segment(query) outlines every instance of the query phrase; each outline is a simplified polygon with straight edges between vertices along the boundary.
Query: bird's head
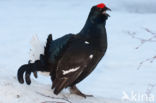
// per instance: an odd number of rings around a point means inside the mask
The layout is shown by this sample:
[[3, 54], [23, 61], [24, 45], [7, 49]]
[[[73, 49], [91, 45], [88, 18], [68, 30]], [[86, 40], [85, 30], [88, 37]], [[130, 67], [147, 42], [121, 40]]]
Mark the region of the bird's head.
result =
[[106, 13], [107, 10], [111, 11], [111, 9], [107, 7], [106, 6], [104, 3], [101, 3], [92, 7], [89, 15], [89, 18], [93, 24], [94, 23], [99, 24], [105, 22], [106, 21], [109, 16], [110, 18], [109, 14]]

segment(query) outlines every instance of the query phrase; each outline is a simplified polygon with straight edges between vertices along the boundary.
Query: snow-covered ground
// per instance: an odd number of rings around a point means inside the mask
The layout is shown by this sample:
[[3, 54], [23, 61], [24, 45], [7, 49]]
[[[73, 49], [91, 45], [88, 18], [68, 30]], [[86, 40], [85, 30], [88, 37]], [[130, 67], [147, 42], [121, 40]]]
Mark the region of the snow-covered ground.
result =
[[[40, 75], [38, 79], [33, 79], [32, 84], [29, 86], [25, 84], [23, 85], [19, 84], [16, 78], [16, 73], [20, 65], [27, 63], [29, 57], [30, 41], [33, 35], [37, 34], [41, 41], [45, 42], [48, 34], [52, 32], [54, 39], [55, 39], [64, 35], [68, 33], [76, 33], [80, 31], [84, 24], [90, 10], [91, 6], [105, 1], [101, 0], [81, 0], [77, 1], [71, 0], [27, 0], [28, 1], [20, 0], [0, 0], [0, 70], [0, 103], [54, 103], [61, 102], [70, 103], [70, 101], [73, 103], [118, 103], [125, 102], [121, 100], [123, 93], [126, 93], [134, 103], [133, 94], [137, 96], [135, 98], [138, 102], [145, 103], [156, 103], [156, 59], [153, 63], [145, 62], [138, 70], [139, 63], [143, 61], [156, 55], [156, 42], [148, 42], [143, 44], [139, 49], [134, 49], [140, 44], [140, 40], [133, 38], [131, 34], [136, 34], [135, 36], [139, 38], [149, 38], [153, 35], [148, 32], [146, 28], [155, 33], [156, 33], [156, 0], [112, 0], [106, 1], [108, 7], [112, 8], [112, 12], [108, 12], [111, 16], [107, 22], [108, 42], [109, 46], [106, 54], [93, 73], [77, 86], [85, 93], [94, 95], [94, 98], [90, 98], [84, 99], [80, 97], [73, 95], [69, 95], [68, 90], [63, 91], [63, 93], [58, 96], [53, 95], [51, 88], [51, 83], [50, 78], [45, 77]], [[154, 96], [155, 98], [151, 100], [153, 102], [144, 101], [138, 96], [147, 95]], [[65, 98], [67, 97], [69, 101], [60, 99], [58, 98]], [[52, 99], [53, 96], [59, 99]]]

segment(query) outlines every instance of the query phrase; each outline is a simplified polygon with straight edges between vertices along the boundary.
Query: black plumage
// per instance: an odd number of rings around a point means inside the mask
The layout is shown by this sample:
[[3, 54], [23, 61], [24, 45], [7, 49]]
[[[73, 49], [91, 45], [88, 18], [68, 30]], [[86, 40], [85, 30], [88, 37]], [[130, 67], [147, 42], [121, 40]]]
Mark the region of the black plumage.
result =
[[77, 89], [76, 84], [83, 80], [85, 78], [94, 70], [96, 66], [104, 55], [106, 51], [107, 47], [107, 38], [105, 24], [106, 26], [106, 21], [109, 15], [106, 12], [106, 10], [111, 10], [105, 6], [105, 5], [101, 7], [101, 5], [99, 6], [93, 6], [91, 10], [85, 25], [81, 31], [77, 34], [76, 35], [72, 34], [69, 34], [55, 40], [52, 40], [52, 35], [49, 35], [47, 41], [44, 54], [40, 56], [40, 60], [35, 61], [35, 63], [30, 63], [23, 65], [19, 68], [17, 76], [20, 83], [24, 83], [23, 75], [25, 71], [25, 77], [27, 84], [31, 84], [30, 75], [32, 71], [36, 77], [36, 72], [38, 71], [42, 71], [42, 72], [46, 71], [50, 72], [50, 75], [53, 82], [52, 86], [52, 90], [53, 88], [55, 94], [60, 94], [61, 90], [65, 88], [70, 87], [71, 92], [86, 97], [86, 95], [82, 93]]

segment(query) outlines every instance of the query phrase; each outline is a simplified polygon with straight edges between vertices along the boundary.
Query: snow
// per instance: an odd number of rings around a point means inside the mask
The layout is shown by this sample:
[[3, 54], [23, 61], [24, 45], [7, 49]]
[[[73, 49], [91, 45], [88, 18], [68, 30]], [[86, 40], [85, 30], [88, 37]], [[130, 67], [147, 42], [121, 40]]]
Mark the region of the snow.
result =
[[[146, 61], [139, 70], [138, 68], [140, 62], [152, 57], [156, 54], [156, 42], [149, 42], [145, 43], [138, 49], [135, 48], [140, 45], [140, 41], [131, 37], [129, 34], [135, 32], [137, 37], [146, 38], [151, 37], [151, 34], [146, 31], [145, 28], [149, 28], [152, 32], [156, 33], [156, 20], [155, 22], [156, 14], [156, 0], [110, 0], [106, 1], [100, 0], [82, 0], [77, 1], [69, 0], [64, 1], [62, 0], [52, 0], [26, 0], [28, 1], [20, 0], [8, 0], [10, 1], [1, 0], [0, 3], [0, 29], [0, 49], [0, 103], [35, 103], [50, 103], [49, 100], [52, 103], [61, 102], [69, 103], [68, 101], [60, 99], [52, 99], [51, 97], [63, 98], [67, 98], [74, 103], [126, 103], [120, 99], [123, 97], [123, 92], [128, 94], [129, 97], [133, 90], [136, 94], [153, 94], [156, 98], [156, 69], [156, 62], [151, 63]], [[48, 34], [52, 33], [54, 39], [58, 38], [68, 33], [77, 33], [83, 26], [90, 10], [90, 7], [101, 2], [105, 2], [113, 11], [108, 13], [112, 16], [107, 20], [108, 45], [108, 49], [105, 56], [91, 75], [88, 76], [85, 80], [78, 84], [78, 88], [83, 92], [87, 94], [93, 94], [94, 97], [85, 99], [81, 97], [74, 95], [69, 95], [68, 90], [64, 90], [60, 95], [56, 96], [52, 93], [51, 86], [51, 82], [50, 77], [46, 77], [39, 75], [39, 79], [34, 79], [32, 75], [32, 84], [29, 86], [25, 84], [19, 84], [16, 78], [16, 74], [18, 69], [22, 64], [26, 64], [30, 58], [29, 57], [30, 47], [31, 49], [30, 41], [33, 36], [37, 35], [42, 42], [46, 41]], [[143, 100], [141, 103], [145, 103]]]

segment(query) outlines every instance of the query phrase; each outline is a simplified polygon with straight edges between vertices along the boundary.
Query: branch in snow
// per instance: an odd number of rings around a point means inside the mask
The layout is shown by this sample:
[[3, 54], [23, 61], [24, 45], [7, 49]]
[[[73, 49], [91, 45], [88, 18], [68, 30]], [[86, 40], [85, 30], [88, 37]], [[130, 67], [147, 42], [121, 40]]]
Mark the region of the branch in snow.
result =
[[153, 32], [147, 28], [144, 28], [145, 30], [146, 31], [152, 35], [156, 35], [156, 33]]
[[[150, 29], [146, 28], [143, 29], [148, 33], [151, 34], [151, 37], [150, 37], [146, 39], [139, 37], [136, 36], [136, 32], [133, 32], [127, 31], [127, 34], [131, 36], [132, 38], [140, 41], [140, 44], [135, 48], [138, 49], [144, 44], [148, 42], [156, 42], [156, 33], [152, 32]], [[152, 63], [156, 58], [156, 56], [151, 57], [153, 58], [149, 58], [141, 62], [140, 63], [137, 69], [140, 69], [142, 65], [146, 62], [148, 62]]]
[[149, 95], [149, 98], [151, 94], [153, 89], [156, 87], [156, 84], [148, 84], [148, 88], [147, 88], [145, 93], [146, 93], [148, 97]]
[[145, 60], [141, 62], [140, 63], [137, 69], [139, 70], [144, 63], [147, 62], [153, 63], [153, 62], [156, 58], [156, 56], [153, 56], [153, 57]]
[[45, 97], [53, 99], [67, 101], [65, 102], [53, 101], [45, 101], [41, 103], [64, 103], [68, 102], [69, 103], [73, 103], [66, 97], [62, 98], [49, 96], [41, 93], [39, 92], [35, 92], [38, 94]]
[[64, 103], [66, 102], [62, 102], [54, 101], [45, 101], [40, 103]]
[[136, 32], [133, 32], [127, 31], [127, 34], [130, 36], [134, 39], [136, 39], [140, 41], [140, 44], [135, 48], [138, 49], [144, 44], [148, 42], [156, 42], [156, 33], [154, 33], [148, 29], [146, 28], [145, 27], [145, 31], [151, 34], [152, 36], [151, 37], [146, 39], [139, 37], [136, 36]]

